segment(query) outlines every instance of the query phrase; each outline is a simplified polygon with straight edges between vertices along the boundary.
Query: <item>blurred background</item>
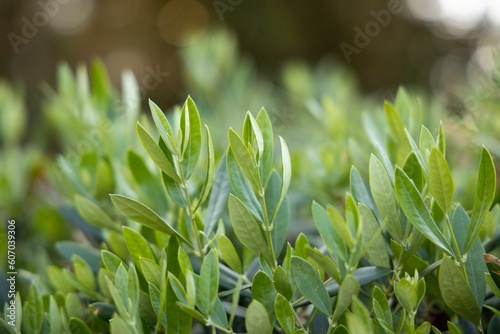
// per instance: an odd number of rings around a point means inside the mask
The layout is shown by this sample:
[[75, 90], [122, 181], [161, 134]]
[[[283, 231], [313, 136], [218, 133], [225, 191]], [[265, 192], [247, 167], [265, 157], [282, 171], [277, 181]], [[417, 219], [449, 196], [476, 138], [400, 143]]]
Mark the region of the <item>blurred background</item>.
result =
[[[19, 82], [26, 86], [28, 109], [35, 120], [40, 104], [42, 81], [54, 85], [57, 64], [63, 60], [73, 66], [99, 58], [105, 63], [112, 81], [118, 86], [121, 72], [127, 68], [131, 69], [142, 84], [149, 87], [144, 95], [158, 102], [161, 107], [167, 108], [183, 100], [187, 94], [185, 64], [181, 56], [212, 36], [208, 33], [216, 28], [225, 27], [235, 36], [237, 48], [268, 81], [279, 83], [280, 69], [288, 60], [301, 59], [314, 66], [327, 55], [335, 58], [339, 68], [347, 69], [355, 75], [364, 94], [375, 94], [384, 98], [393, 96], [399, 85], [417, 86], [433, 94], [447, 107], [459, 112], [465, 107], [463, 99], [472, 81], [484, 80], [493, 69], [493, 50], [500, 40], [500, 2], [496, 0], [405, 0], [307, 1], [183, 0], [0, 0], [0, 77]], [[149, 80], [151, 72], [156, 72], [157, 80]]]

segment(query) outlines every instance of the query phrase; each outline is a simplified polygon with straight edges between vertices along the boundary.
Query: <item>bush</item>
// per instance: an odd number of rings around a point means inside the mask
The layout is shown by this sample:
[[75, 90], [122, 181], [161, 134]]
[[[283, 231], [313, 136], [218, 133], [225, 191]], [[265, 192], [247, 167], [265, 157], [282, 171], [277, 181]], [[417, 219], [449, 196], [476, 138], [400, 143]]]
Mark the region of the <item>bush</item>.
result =
[[[457, 129], [462, 124], [442, 113], [443, 123], [425, 114], [417, 98], [401, 89], [393, 103], [388, 102], [371, 114], [349, 115], [345, 109], [333, 107], [327, 98], [315, 106], [322, 128], [314, 129], [323, 142], [288, 147], [286, 141], [274, 133], [270, 114], [263, 108], [257, 114], [247, 113], [240, 131], [229, 129], [227, 148], [213, 143], [210, 130], [220, 136], [221, 128], [204, 126], [196, 105], [191, 97], [168, 118], [156, 104], [149, 102], [153, 122], [139, 114], [138, 88], [132, 75], [123, 75], [124, 98], [111, 89], [102, 65], [93, 65], [90, 80], [82, 67], [74, 78], [68, 67], [61, 67], [59, 92], [48, 92], [47, 119], [60, 143], [69, 143], [65, 155], [50, 167], [50, 187], [57, 191], [58, 213], [75, 226], [74, 241], [57, 242], [56, 248], [65, 259], [65, 264], [53, 263], [39, 276], [20, 269], [18, 279], [25, 284], [15, 296], [15, 324], [13, 328], [9, 303], [0, 322], [8, 333], [88, 333], [92, 332], [131, 333], [247, 332], [252, 333], [442, 333], [495, 332], [499, 331], [500, 265], [497, 254], [500, 209], [495, 199], [496, 173], [494, 161], [487, 148], [463, 148], [446, 139], [445, 124]], [[22, 149], [4, 139], [4, 154]], [[474, 166], [460, 160], [466, 156], [479, 162]], [[294, 135], [308, 139], [309, 127]], [[4, 181], [10, 171], [2, 171]]]

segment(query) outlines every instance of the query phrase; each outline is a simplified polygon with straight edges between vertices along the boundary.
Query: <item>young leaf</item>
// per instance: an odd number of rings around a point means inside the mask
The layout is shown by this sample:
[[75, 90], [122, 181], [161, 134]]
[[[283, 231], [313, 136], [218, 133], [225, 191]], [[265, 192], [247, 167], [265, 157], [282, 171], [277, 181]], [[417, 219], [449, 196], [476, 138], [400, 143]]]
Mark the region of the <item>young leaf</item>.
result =
[[209, 195], [215, 178], [215, 155], [214, 150], [213, 143], [210, 132], [208, 126], [205, 125], [207, 134], [207, 152], [208, 158], [207, 156], [206, 174], [201, 191], [200, 192], [199, 201], [197, 205], [197, 208], [201, 206], [205, 202]]
[[390, 268], [390, 262], [386, 244], [382, 233], [381, 228], [372, 212], [368, 207], [361, 203], [358, 203], [358, 209], [361, 221], [362, 231], [363, 244], [366, 249], [368, 258], [373, 265], [385, 268]]
[[278, 266], [275, 271], [273, 276], [275, 289], [279, 293], [284, 297], [289, 300], [293, 297], [293, 293], [292, 287], [289, 280], [288, 275], [285, 271], [281, 266]]
[[274, 302], [274, 309], [277, 319], [279, 323], [283, 329], [287, 334], [292, 334], [295, 329], [295, 324], [294, 311], [288, 300], [283, 296], [281, 294], [277, 294], [276, 298]]
[[137, 123], [137, 131], [143, 146], [151, 158], [160, 169], [175, 181], [180, 183], [181, 181], [174, 168], [165, 155], [159, 146], [153, 138], [144, 128], [140, 123]]
[[44, 310], [43, 300], [37, 284], [31, 284], [29, 291], [28, 299], [23, 308], [23, 319], [22, 326], [23, 332], [30, 333], [40, 333], [43, 324]]
[[369, 174], [370, 188], [375, 202], [379, 211], [381, 218], [387, 224], [387, 228], [392, 237], [401, 242], [403, 239], [403, 233], [401, 225], [401, 220], [399, 216], [393, 187], [388, 174], [380, 161], [373, 155], [370, 157], [369, 168]]
[[273, 329], [268, 315], [264, 306], [259, 302], [253, 299], [246, 311], [245, 323], [248, 334], [253, 334], [272, 333]]
[[291, 180], [291, 164], [289, 151], [285, 141], [279, 136], [281, 146], [282, 160], [282, 177], [283, 175], [281, 190], [278, 202], [275, 209], [272, 217], [271, 222], [273, 222], [276, 215], [281, 206], [281, 204], [285, 197], [289, 187]]
[[204, 231], [207, 236], [209, 236], [213, 230], [222, 214], [226, 208], [229, 195], [231, 190], [231, 186], [226, 167], [226, 160], [224, 156], [221, 161], [215, 175], [215, 179], [211, 191], [204, 221], [205, 225]]
[[249, 210], [252, 214], [255, 217], [262, 222], [264, 220], [260, 203], [255, 194], [250, 183], [246, 178], [238, 166], [238, 164], [231, 150], [228, 150], [226, 159], [227, 165], [227, 172], [233, 193], [240, 199]]
[[268, 179], [271, 173], [272, 168], [273, 164], [274, 150], [274, 145], [272, 125], [266, 110], [263, 107], [258, 114], [256, 118], [257, 123], [260, 129], [262, 134], [264, 147], [263, 148], [263, 152], [261, 156], [260, 169], [260, 174], [263, 185], [266, 185]]
[[[165, 115], [159, 107], [151, 100], [149, 100], [149, 105], [151, 112], [153, 120], [158, 131], [164, 140], [167, 145], [170, 145], [169, 137], [173, 139], [173, 132], [169, 122]], [[177, 149], [171, 146], [169, 148], [173, 153]]]
[[471, 291], [467, 282], [463, 276], [461, 271], [454, 262], [453, 260], [446, 256], [444, 256], [440, 267], [438, 279], [443, 300], [449, 308], [461, 316], [474, 323], [479, 324], [481, 314], [481, 310], [477, 303], [475, 298]]
[[123, 229], [123, 235], [125, 243], [134, 262], [138, 266], [140, 266], [140, 257], [142, 257], [155, 261], [155, 258], [148, 241], [140, 234], [135, 230], [125, 226]]
[[250, 183], [254, 192], [257, 194], [260, 194], [262, 190], [261, 179], [260, 181], [259, 171], [255, 162], [252, 156], [240, 137], [231, 129], [229, 131], [229, 142], [231, 149], [231, 151], [241, 171], [245, 177]]
[[185, 179], [189, 179], [192, 174], [200, 156], [202, 139], [201, 130], [201, 122], [199, 113], [195, 104], [189, 96], [182, 108], [180, 124], [183, 136], [182, 147], [182, 163]]
[[78, 255], [73, 255], [72, 261], [74, 266], [74, 270], [76, 278], [83, 286], [91, 291], [95, 291], [96, 287], [95, 277], [88, 263]]
[[303, 296], [309, 300], [318, 310], [326, 316], [329, 316], [332, 312], [332, 307], [329, 295], [316, 269], [307, 261], [297, 256], [292, 256], [290, 263], [290, 270], [292, 274], [292, 279], [295, 284]]
[[278, 257], [284, 245], [286, 237], [289, 221], [289, 207], [287, 197], [280, 203], [281, 189], [282, 182], [279, 174], [275, 171], [273, 171], [266, 187], [265, 196], [265, 200], [269, 219], [272, 223], [272, 236], [275, 255]]
[[242, 244], [258, 256], [262, 254], [270, 264], [272, 262], [268, 247], [263, 234], [259, 225], [245, 206], [238, 198], [231, 194], [229, 197], [228, 204], [230, 221], [236, 235]]
[[150, 259], [149, 258], [139, 257], [139, 259], [141, 271], [147, 282], [152, 284], [158, 288], [160, 287], [161, 281], [161, 268], [159, 267], [157, 263]]
[[[467, 259], [465, 263], [466, 271], [468, 280], [471, 290], [475, 297], [478, 305], [483, 305], [485, 295], [486, 285], [484, 274], [487, 270], [483, 255], [485, 252], [480, 240], [477, 238], [467, 254]], [[463, 255], [463, 247], [469, 225], [470, 225], [470, 219], [464, 209], [459, 205], [454, 211], [451, 220], [452, 228], [458, 244], [462, 247], [461, 252]]]
[[478, 182], [476, 191], [476, 195], [473, 208], [471, 220], [465, 242], [465, 252], [468, 251], [478, 236], [486, 216], [494, 200], [496, 184], [496, 173], [493, 160], [487, 149], [483, 147], [478, 172]]
[[344, 312], [350, 305], [353, 299], [359, 292], [360, 285], [358, 281], [355, 277], [350, 274], [348, 274], [341, 283], [340, 287], [336, 301], [335, 308], [332, 319], [332, 323], [336, 324]]
[[274, 323], [275, 319], [274, 306], [274, 302], [276, 298], [277, 292], [274, 286], [273, 281], [265, 272], [259, 271], [254, 277], [252, 283], [252, 298], [260, 302], [264, 306], [269, 317], [270, 322]]
[[235, 248], [230, 239], [223, 235], [219, 238], [219, 245], [221, 256], [222, 258], [229, 267], [238, 273], [242, 273], [242, 266], [241, 261]]
[[434, 199], [444, 213], [448, 212], [452, 204], [454, 189], [452, 176], [447, 163], [440, 151], [433, 147], [430, 152], [429, 159], [429, 184], [431, 193]]
[[413, 183], [404, 172], [403, 170], [398, 167], [395, 173], [395, 181], [396, 193], [403, 211], [410, 222], [424, 235], [431, 241], [450, 255], [454, 255], [450, 245], [439, 228], [434, 221], [427, 208], [420, 194]]
[[[348, 260], [348, 251], [346, 246], [345, 241], [342, 237], [334, 227], [326, 210], [313, 200], [312, 209], [312, 213], [315, 225], [318, 230], [321, 237], [330, 253], [333, 254], [341, 259], [345, 262]], [[346, 223], [340, 223], [344, 225]]]
[[392, 312], [389, 305], [387, 297], [379, 287], [375, 286], [373, 290], [372, 297], [372, 302], [373, 310], [375, 314], [375, 318], [378, 323], [389, 333], [393, 332], [393, 325]]
[[75, 195], [75, 205], [80, 215], [85, 220], [90, 224], [99, 228], [107, 228], [112, 230], [119, 231], [119, 224], [115, 223], [99, 206], [92, 201], [80, 195]]
[[190, 242], [189, 242], [165, 221], [147, 206], [135, 200], [125, 196], [114, 194], [110, 194], [113, 203], [119, 211], [130, 219], [148, 227], [164, 233], [168, 235], [174, 234], [185, 243], [193, 248]]
[[219, 262], [216, 254], [214, 250], [211, 250], [205, 258], [201, 266], [200, 277], [198, 281], [197, 298], [197, 304], [202, 314], [209, 316], [212, 312], [214, 308], [217, 296], [219, 284]]

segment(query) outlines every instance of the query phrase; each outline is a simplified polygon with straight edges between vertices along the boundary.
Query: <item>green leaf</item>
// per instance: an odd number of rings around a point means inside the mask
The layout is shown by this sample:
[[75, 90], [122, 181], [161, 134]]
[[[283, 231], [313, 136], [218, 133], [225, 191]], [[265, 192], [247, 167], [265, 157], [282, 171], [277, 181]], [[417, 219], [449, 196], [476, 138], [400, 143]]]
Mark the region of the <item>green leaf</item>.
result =
[[478, 182], [476, 191], [476, 195], [473, 208], [471, 220], [465, 242], [465, 252], [467, 252], [473, 244], [475, 240], [478, 236], [486, 216], [494, 200], [496, 184], [496, 173], [493, 160], [487, 149], [483, 147], [478, 172]]
[[219, 247], [222, 258], [229, 267], [238, 273], [242, 273], [242, 266], [241, 261], [235, 248], [230, 239], [223, 235], [219, 238]]
[[358, 295], [360, 286], [358, 281], [355, 277], [348, 273], [342, 282], [336, 300], [335, 308], [332, 319], [332, 323], [336, 324], [344, 312], [350, 305], [354, 297]]
[[189, 306], [189, 304], [187, 294], [182, 284], [173, 274], [169, 273], [168, 276], [168, 280], [173, 292], [174, 292], [177, 297], [178, 301], [184, 305]]
[[44, 311], [44, 306], [42, 296], [38, 287], [37, 284], [31, 284], [29, 291], [28, 299], [24, 306], [23, 311], [23, 317], [22, 326], [23, 332], [28, 333], [38, 333], [42, 330]]
[[263, 148], [263, 152], [261, 156], [260, 167], [259, 165], [262, 184], [265, 185], [271, 173], [273, 164], [274, 152], [274, 146], [272, 124], [266, 111], [263, 107], [258, 114], [256, 118], [257, 124], [258, 124], [262, 134], [264, 147]]
[[246, 312], [245, 323], [246, 329], [249, 334], [253, 334], [272, 333], [273, 329], [268, 315], [264, 306], [259, 302], [255, 300], [252, 300], [248, 307]]
[[72, 262], [73, 262], [74, 270], [76, 278], [85, 288], [95, 292], [96, 286], [95, 278], [90, 266], [84, 259], [77, 255], [73, 255]]
[[159, 216], [147, 206], [131, 198], [115, 194], [110, 194], [113, 203], [119, 211], [130, 219], [150, 228], [164, 233], [168, 235], [174, 234], [185, 243], [193, 248], [193, 246], [181, 235]]
[[272, 217], [271, 222], [273, 222], [275, 217], [279, 210], [289, 188], [291, 180], [291, 164], [289, 151], [285, 141], [279, 136], [281, 146], [282, 160], [282, 177], [283, 175], [281, 190], [278, 202], [275, 209]]
[[[151, 100], [149, 100], [149, 105], [151, 112], [153, 120], [158, 131], [168, 145], [170, 144], [169, 137], [173, 139], [173, 132], [169, 122], [165, 115], [159, 107]], [[171, 146], [168, 148], [173, 152], [175, 152], [175, 148]]]
[[187, 208], [187, 201], [185, 195], [185, 193], [181, 186], [182, 185], [171, 178], [166, 174], [162, 172], [162, 179], [168, 194], [175, 204], [183, 208]]
[[102, 261], [106, 268], [108, 268], [114, 274], [122, 262], [122, 260], [112, 252], [105, 250], [101, 250], [101, 255]]
[[274, 302], [276, 298], [277, 292], [274, 286], [273, 281], [265, 272], [259, 271], [254, 277], [252, 283], [252, 287], [251, 291], [253, 300], [260, 302], [265, 308], [270, 321], [270, 323], [274, 323], [275, 319], [274, 306]]
[[195, 104], [191, 97], [188, 97], [182, 108], [180, 124], [183, 136], [182, 147], [182, 164], [184, 172], [184, 178], [189, 179], [193, 172], [199, 159], [201, 148], [202, 139], [201, 128], [201, 122], [199, 113]]
[[252, 156], [240, 137], [231, 129], [229, 131], [229, 142], [232, 153], [241, 171], [245, 177], [250, 183], [255, 194], [260, 194], [262, 191], [262, 187], [258, 168]]
[[228, 323], [226, 313], [224, 306], [221, 301], [217, 296], [213, 312], [210, 316], [210, 319], [216, 324], [223, 328], [228, 328]]
[[496, 286], [500, 289], [500, 260], [496, 257], [494, 255], [488, 254], [484, 254], [484, 260], [487, 267], [488, 271], [491, 275], [492, 276], [490, 278], [494, 281]]
[[165, 333], [175, 333], [182, 334], [191, 332], [192, 328], [192, 317], [181, 309], [176, 295], [169, 280], [167, 281], [166, 296], [166, 305], [165, 303], [166, 311], [167, 325], [165, 329]]
[[251, 113], [247, 112], [245, 119], [243, 128], [242, 137], [246, 145], [256, 146], [252, 149], [257, 149], [256, 156], [256, 161], [260, 162], [261, 157], [263, 153], [264, 147], [264, 141], [262, 133], [259, 126]]
[[150, 247], [149, 243], [141, 234], [129, 227], [123, 226], [123, 235], [125, 243], [130, 254], [134, 262], [138, 266], [140, 266], [140, 257], [142, 257], [155, 261], [154, 255]]
[[252, 214], [255, 217], [262, 222], [264, 220], [260, 203], [252, 189], [252, 186], [242, 173], [231, 150], [228, 150], [226, 159], [227, 163], [227, 171], [233, 193], [242, 201]]
[[375, 318], [378, 323], [389, 333], [393, 332], [393, 325], [392, 312], [389, 305], [388, 300], [386, 296], [381, 289], [376, 285], [373, 290], [372, 297], [372, 302], [373, 310], [375, 314]]
[[294, 311], [288, 300], [282, 294], [277, 294], [276, 298], [274, 302], [274, 309], [277, 319], [279, 323], [283, 329], [287, 334], [292, 334], [295, 329], [295, 324]]
[[142, 144], [148, 154], [158, 167], [171, 178], [177, 182], [181, 183], [181, 180], [177, 174], [174, 168], [159, 146], [153, 138], [145, 129], [140, 123], [137, 123], [137, 131], [140, 138]]
[[140, 297], [139, 282], [137, 274], [135, 268], [132, 264], [128, 269], [127, 287], [126, 292], [127, 290], [127, 295], [130, 300], [129, 310], [130, 308], [130, 314], [134, 315], [138, 314], [139, 301]]
[[238, 198], [231, 194], [229, 197], [228, 204], [230, 220], [235, 233], [241, 243], [259, 257], [261, 253], [269, 263], [272, 263], [271, 257], [263, 234], [259, 225], [245, 206]]
[[212, 138], [209, 129], [205, 124], [207, 135], [207, 152], [208, 158], [207, 156], [206, 174], [200, 194], [199, 201], [197, 207], [201, 206], [205, 202], [209, 195], [215, 178], [215, 156]]
[[455, 262], [446, 256], [444, 256], [440, 267], [438, 279], [443, 300], [449, 308], [461, 316], [474, 323], [479, 324], [481, 314], [481, 310], [477, 303], [475, 298], [471, 291], [469, 286], [460, 269], [455, 263]]
[[272, 225], [272, 234], [273, 246], [276, 257], [279, 257], [281, 251], [285, 243], [289, 220], [289, 205], [286, 196], [283, 202], [280, 202], [281, 190], [280, 190], [282, 183], [280, 176], [277, 172], [273, 171], [266, 186], [265, 197], [267, 211], [269, 220]]
[[214, 250], [211, 250], [203, 261], [200, 272], [200, 277], [198, 281], [197, 298], [197, 304], [202, 314], [209, 316], [212, 312], [214, 308], [217, 296], [219, 285], [219, 262], [216, 254]]
[[390, 178], [381, 162], [373, 154], [370, 158], [369, 167], [369, 176], [370, 188], [382, 220], [387, 224], [387, 228], [392, 237], [401, 242], [403, 239], [403, 233], [401, 225], [401, 220], [398, 213], [397, 203], [392, 184]]
[[302, 258], [292, 255], [290, 263], [290, 272], [293, 273], [292, 278], [293, 281], [303, 296], [309, 300], [318, 310], [326, 316], [330, 315], [332, 311], [332, 307], [329, 295], [316, 269], [312, 265]]
[[161, 269], [159, 265], [151, 259], [149, 258], [145, 258], [141, 256], [140, 258], [139, 256], [139, 261], [141, 270], [147, 282], [152, 284], [156, 286], [158, 288], [160, 288], [161, 282]]
[[286, 272], [281, 266], [278, 266], [275, 271], [273, 277], [274, 281], [274, 285], [276, 289], [276, 291], [289, 300], [292, 298], [293, 294], [293, 290]]
[[78, 212], [82, 218], [90, 224], [99, 228], [106, 228], [114, 230], [119, 232], [119, 224], [115, 223], [101, 208], [92, 201], [84, 197], [79, 195], [75, 195], [75, 205]]
[[385, 101], [384, 104], [384, 109], [386, 121], [390, 132], [392, 137], [396, 142], [400, 143], [405, 141], [405, 129], [400, 117], [398, 113], [395, 109], [389, 102]]
[[230, 184], [226, 166], [226, 159], [224, 156], [221, 160], [216, 172], [214, 181], [209, 198], [204, 221], [205, 225], [204, 231], [207, 236], [210, 235], [227, 206], [227, 202], [231, 189], [231, 184]]
[[454, 187], [451, 173], [447, 163], [440, 151], [433, 147], [430, 152], [429, 159], [429, 166], [430, 180], [429, 184], [431, 193], [434, 199], [441, 209], [445, 213], [450, 209], [453, 199]]
[[427, 208], [420, 194], [413, 183], [404, 172], [403, 170], [398, 167], [395, 173], [395, 181], [396, 193], [403, 211], [410, 222], [416, 228], [431, 241], [450, 255], [454, 255], [450, 245], [439, 228], [434, 221]]
[[367, 252], [367, 256], [372, 264], [379, 267], [390, 268], [390, 261], [385, 240], [380, 227], [375, 217], [370, 209], [362, 203], [358, 203], [358, 208], [362, 229], [363, 244]]
[[486, 282], [488, 286], [493, 293], [497, 298], [500, 298], [500, 289], [498, 285], [494, 279], [492, 277], [490, 273], [485, 273], [485, 276]]
[[372, 196], [371, 195], [364, 182], [362, 177], [357, 169], [353, 166], [351, 166], [350, 175], [350, 191], [356, 201], [363, 204], [369, 208], [375, 215], [379, 214]]
[[414, 152], [412, 150], [408, 156], [404, 164], [403, 169], [404, 171], [413, 182], [419, 191], [422, 191], [424, 182], [424, 176], [422, 170], [422, 168]]
[[425, 161], [420, 152], [419, 148], [412, 137], [410, 133], [405, 129], [406, 136], [415, 155], [417, 159], [425, 174], [426, 175], [430, 174], [429, 173], [428, 167]]
[[[478, 305], [483, 305], [486, 287], [486, 283], [484, 273], [488, 271], [483, 255], [485, 252], [480, 240], [477, 238], [467, 254], [465, 264], [468, 281], [471, 289], [476, 299]], [[463, 254], [463, 248], [468, 227], [470, 224], [470, 219], [464, 209], [459, 205], [453, 213], [451, 221], [453, 232], [459, 245], [459, 248], [462, 247], [461, 252]]]
[[62, 316], [56, 301], [53, 296], [50, 296], [49, 303], [49, 312], [50, 332], [51, 334], [55, 334], [63, 332], [63, 323], [61, 318]]
[[[71, 334], [90, 334], [92, 333], [84, 321], [78, 318], [71, 317], [69, 323], [69, 327]], [[111, 323], [112, 332], [115, 333], [126, 333], [129, 331], [112, 331], [117, 329], [113, 325], [113, 323]], [[29, 333], [33, 333], [35, 332], [31, 332]]]
[[[326, 210], [313, 200], [312, 208], [312, 212], [314, 220], [315, 225], [319, 232], [321, 237], [330, 253], [338, 257], [343, 261], [346, 262], [348, 258], [348, 251], [346, 246], [345, 241], [342, 237], [334, 227]], [[346, 224], [341, 222], [340, 224], [344, 225]]]

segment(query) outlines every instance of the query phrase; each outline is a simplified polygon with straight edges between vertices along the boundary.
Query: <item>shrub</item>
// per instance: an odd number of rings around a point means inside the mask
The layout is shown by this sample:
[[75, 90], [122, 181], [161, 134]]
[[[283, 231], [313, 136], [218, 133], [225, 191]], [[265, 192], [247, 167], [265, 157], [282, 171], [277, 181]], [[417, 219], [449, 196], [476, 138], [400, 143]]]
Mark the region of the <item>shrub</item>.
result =
[[[229, 145], [223, 156], [217, 156], [208, 127], [203, 127], [195, 102], [189, 97], [172, 123], [154, 102], [149, 102], [154, 126], [145, 118], [136, 124], [137, 135], [142, 145], [140, 152], [119, 144], [124, 139], [113, 135], [130, 130], [115, 126], [99, 139], [101, 144], [83, 154], [79, 165], [63, 174], [73, 181], [73, 204], [81, 218], [99, 230], [91, 239], [96, 248], [73, 243], [60, 245], [71, 261], [69, 268], [49, 266], [46, 278], [34, 279], [23, 304], [20, 293], [16, 297], [16, 327], [10, 327], [7, 307], [1, 322], [9, 333], [109, 332], [116, 333], [189, 333], [199, 324], [218, 332], [355, 333], [438, 333], [447, 329], [451, 332], [496, 332], [500, 315], [495, 306], [500, 296], [499, 261], [492, 255], [482, 255], [496, 247], [495, 233], [500, 220], [500, 208], [493, 205], [496, 185], [495, 165], [487, 149], [481, 149], [476, 175], [477, 183], [473, 206], [464, 206], [457, 200], [453, 170], [447, 162], [447, 147], [443, 125], [434, 135], [424, 125], [418, 129], [410, 116], [404, 116], [414, 127], [406, 131], [402, 115], [389, 103], [385, 103], [383, 123], [389, 136], [381, 135], [375, 123], [369, 136], [378, 149], [368, 159], [366, 176], [353, 166], [349, 173], [349, 188], [341, 207], [312, 201], [310, 212], [317, 232], [304, 234], [288, 240], [287, 228], [295, 223], [287, 194], [292, 180], [292, 163], [285, 139], [274, 136], [269, 114], [263, 109], [256, 115], [246, 114], [241, 131], [228, 130]], [[114, 210], [103, 195], [114, 190], [110, 197]]]

